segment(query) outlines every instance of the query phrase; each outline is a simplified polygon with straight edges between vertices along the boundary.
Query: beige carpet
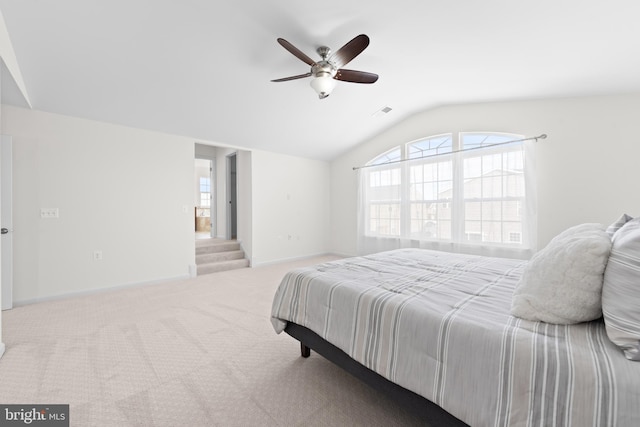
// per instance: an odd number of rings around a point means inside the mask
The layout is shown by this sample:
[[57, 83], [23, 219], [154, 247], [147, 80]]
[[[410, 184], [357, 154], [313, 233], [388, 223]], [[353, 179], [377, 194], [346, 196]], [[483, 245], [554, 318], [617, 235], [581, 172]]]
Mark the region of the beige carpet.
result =
[[71, 426], [395, 426], [423, 425], [420, 421], [386, 398], [316, 354], [307, 359], [299, 357], [299, 344], [286, 334], [276, 335], [269, 321], [271, 299], [282, 277], [288, 269], [333, 259], [325, 257], [296, 262], [217, 273], [189, 280], [115, 291], [19, 307], [3, 313], [4, 339], [7, 349], [0, 363], [0, 403], [70, 404]]

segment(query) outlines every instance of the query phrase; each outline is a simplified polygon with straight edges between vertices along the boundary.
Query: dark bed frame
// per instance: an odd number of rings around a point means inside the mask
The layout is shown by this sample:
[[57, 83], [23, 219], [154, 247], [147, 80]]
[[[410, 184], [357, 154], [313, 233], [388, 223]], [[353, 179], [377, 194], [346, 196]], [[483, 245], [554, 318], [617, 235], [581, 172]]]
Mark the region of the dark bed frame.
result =
[[437, 405], [423, 397], [390, 381], [351, 358], [339, 348], [326, 341], [314, 332], [305, 327], [289, 322], [285, 328], [285, 332], [300, 342], [302, 357], [309, 357], [312, 349], [328, 360], [334, 363], [370, 386], [397, 401], [413, 413], [433, 426], [461, 427], [467, 425]]

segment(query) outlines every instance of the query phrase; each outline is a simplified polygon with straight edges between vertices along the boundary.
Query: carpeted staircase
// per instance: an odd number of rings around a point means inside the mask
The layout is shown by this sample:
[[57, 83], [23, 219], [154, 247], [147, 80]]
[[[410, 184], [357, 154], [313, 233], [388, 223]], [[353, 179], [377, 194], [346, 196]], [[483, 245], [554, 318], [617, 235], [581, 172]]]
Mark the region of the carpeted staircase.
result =
[[198, 239], [196, 242], [196, 254], [197, 276], [223, 271], [249, 267], [249, 260], [245, 259], [245, 255], [239, 243], [234, 240], [208, 239]]

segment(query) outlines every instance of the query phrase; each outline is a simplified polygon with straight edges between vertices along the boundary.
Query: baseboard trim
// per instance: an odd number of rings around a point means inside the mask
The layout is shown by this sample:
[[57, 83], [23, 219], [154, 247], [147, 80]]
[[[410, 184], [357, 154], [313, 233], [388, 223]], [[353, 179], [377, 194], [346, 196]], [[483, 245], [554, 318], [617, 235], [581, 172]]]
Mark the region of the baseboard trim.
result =
[[326, 252], [324, 253], [320, 253], [307, 255], [296, 257], [283, 258], [275, 260], [260, 262], [255, 262], [255, 260], [250, 260], [252, 267], [256, 267], [273, 265], [288, 262], [300, 261], [312, 258], [324, 256], [335, 256], [343, 258], [346, 256], [331, 252]]
[[336, 252], [331, 252], [330, 255], [337, 256], [344, 258], [348, 258], [358, 256], [355, 254], [351, 254]]
[[163, 278], [140, 282], [135, 282], [118, 285], [86, 290], [77, 291], [54, 295], [22, 300], [14, 300], [13, 307], [28, 305], [38, 303], [61, 300], [71, 298], [91, 295], [120, 290], [130, 288], [155, 285], [180, 280], [191, 279], [190, 274], [185, 274], [185, 275]]
[[5, 352], [6, 347], [4, 343], [0, 343], [0, 358], [2, 358], [2, 357]]

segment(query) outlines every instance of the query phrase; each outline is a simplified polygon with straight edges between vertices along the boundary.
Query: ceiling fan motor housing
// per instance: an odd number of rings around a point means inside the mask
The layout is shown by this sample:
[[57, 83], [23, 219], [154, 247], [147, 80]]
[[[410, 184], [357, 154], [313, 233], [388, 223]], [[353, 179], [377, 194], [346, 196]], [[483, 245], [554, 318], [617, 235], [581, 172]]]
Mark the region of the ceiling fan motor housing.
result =
[[315, 77], [319, 77], [323, 76], [328, 75], [332, 78], [336, 75], [337, 71], [337, 67], [329, 61], [324, 59], [314, 64], [311, 68], [312, 75]]

